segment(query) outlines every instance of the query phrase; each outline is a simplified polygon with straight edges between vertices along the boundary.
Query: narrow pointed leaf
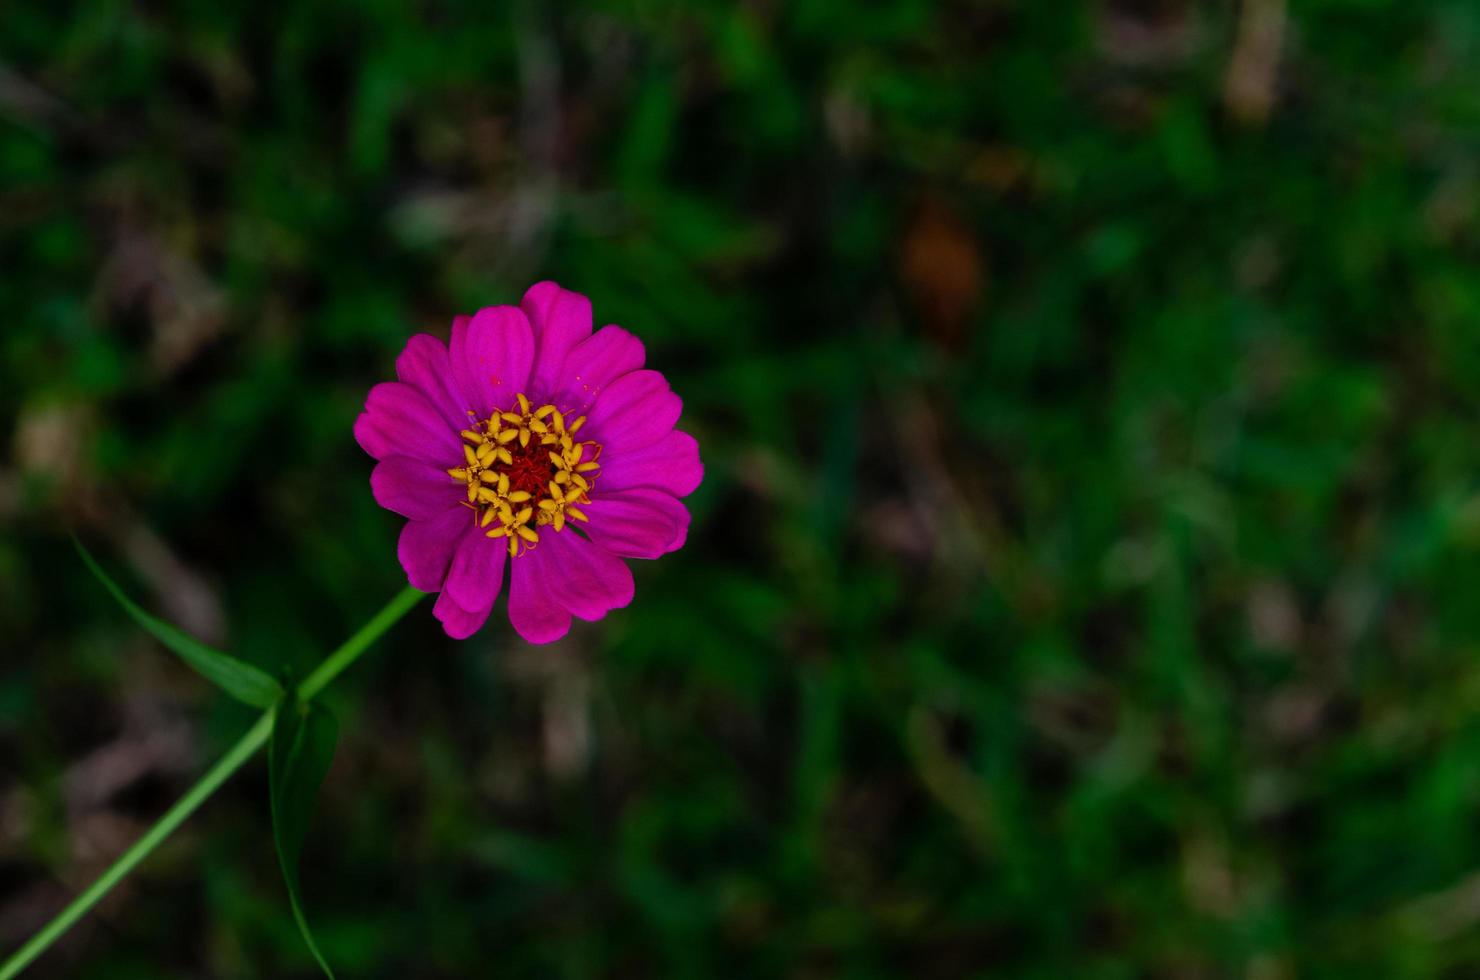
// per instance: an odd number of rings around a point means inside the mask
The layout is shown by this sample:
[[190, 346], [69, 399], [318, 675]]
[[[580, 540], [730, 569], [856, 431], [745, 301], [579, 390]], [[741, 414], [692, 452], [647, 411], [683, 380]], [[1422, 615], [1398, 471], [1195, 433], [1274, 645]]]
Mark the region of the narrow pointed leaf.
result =
[[283, 696], [283, 689], [271, 675], [230, 655], [207, 646], [176, 627], [148, 613], [130, 599], [106, 573], [82, 544], [74, 538], [74, 543], [84, 563], [134, 620], [193, 669], [237, 700], [258, 708], [269, 708]]
[[318, 791], [331, 763], [337, 738], [337, 724], [328, 710], [316, 702], [302, 703], [290, 695], [277, 708], [269, 751], [270, 795], [274, 838], [294, 917], [306, 944], [325, 974], [332, 979], [334, 975], [313, 936], [303, 910], [298, 869], [303, 844]]

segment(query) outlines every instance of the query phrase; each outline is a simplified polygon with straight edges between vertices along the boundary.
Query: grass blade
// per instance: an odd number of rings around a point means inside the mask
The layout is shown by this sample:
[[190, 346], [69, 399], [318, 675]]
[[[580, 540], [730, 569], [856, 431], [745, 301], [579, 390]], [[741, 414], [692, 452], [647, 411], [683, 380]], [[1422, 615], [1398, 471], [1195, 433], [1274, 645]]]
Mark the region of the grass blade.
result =
[[306, 944], [325, 974], [332, 979], [334, 975], [313, 936], [303, 910], [298, 870], [302, 847], [317, 794], [331, 763], [337, 738], [337, 724], [328, 710], [316, 702], [302, 703], [295, 698], [284, 698], [277, 712], [269, 752], [270, 795], [274, 838], [294, 917]]
[[283, 695], [283, 688], [271, 675], [251, 665], [205, 645], [176, 627], [151, 615], [131, 600], [107, 574], [82, 544], [74, 537], [74, 543], [84, 563], [135, 621], [196, 671], [237, 700], [258, 708], [266, 709], [275, 704]]

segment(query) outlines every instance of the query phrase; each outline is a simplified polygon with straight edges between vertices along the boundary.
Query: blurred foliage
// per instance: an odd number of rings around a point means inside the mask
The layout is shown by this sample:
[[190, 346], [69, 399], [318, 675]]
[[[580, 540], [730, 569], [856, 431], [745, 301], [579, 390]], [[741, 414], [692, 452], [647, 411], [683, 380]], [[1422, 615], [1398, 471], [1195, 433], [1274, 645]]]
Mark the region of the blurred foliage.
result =
[[[1480, 606], [1468, 593], [1480, 570], [1480, 161], [1480, 9], [1470, 0], [797, 1], [484, 5], [384, 0], [287, 4], [19, 0], [0, 13], [0, 606], [0, 945], [14, 946], [133, 839], [249, 721], [119, 614], [64, 542], [75, 529], [153, 610], [271, 671], [309, 666], [399, 589], [394, 517], [375, 507], [349, 426], [370, 383], [387, 377], [404, 338], [550, 277], [592, 296], [599, 320], [633, 328], [682, 396], [708, 465], [686, 549], [638, 571], [638, 602], [548, 649], [523, 646], [502, 621], [456, 645], [419, 609], [329, 694], [344, 735], [303, 854], [316, 934], [342, 975], [373, 977], [1452, 977], [1480, 975]], [[314, 976], [276, 873], [261, 762], [248, 769], [35, 970], [37, 977]]]

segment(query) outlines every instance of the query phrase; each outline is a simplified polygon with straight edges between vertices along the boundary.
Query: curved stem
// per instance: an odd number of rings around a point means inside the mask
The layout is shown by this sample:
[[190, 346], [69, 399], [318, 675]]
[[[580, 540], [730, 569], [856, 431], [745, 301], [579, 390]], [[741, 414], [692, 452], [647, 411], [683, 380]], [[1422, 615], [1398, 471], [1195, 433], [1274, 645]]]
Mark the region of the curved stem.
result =
[[[0, 980], [12, 980], [68, 930], [157, 847], [265, 744], [271, 735], [275, 709], [268, 709], [231, 749], [198, 781], [138, 840], [121, 855], [97, 880], [0, 966]], [[326, 658], [299, 687], [299, 696], [306, 700], [313, 697], [356, 660], [373, 642], [417, 603], [425, 594], [408, 586], [363, 627]]]

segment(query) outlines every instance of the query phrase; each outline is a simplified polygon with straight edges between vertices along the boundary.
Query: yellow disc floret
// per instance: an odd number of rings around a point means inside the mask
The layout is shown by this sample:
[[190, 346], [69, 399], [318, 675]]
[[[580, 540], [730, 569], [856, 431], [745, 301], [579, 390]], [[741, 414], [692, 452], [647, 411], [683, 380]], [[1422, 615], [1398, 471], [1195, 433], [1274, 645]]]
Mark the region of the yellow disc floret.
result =
[[541, 527], [562, 532], [568, 520], [589, 520], [579, 506], [590, 502], [588, 494], [598, 474], [601, 446], [592, 440], [576, 441], [575, 437], [586, 421], [584, 415], [567, 423], [563, 413], [552, 403], [533, 408], [525, 393], [517, 394], [517, 410], [502, 411], [480, 420], [470, 411], [470, 426], [463, 430], [465, 465], [446, 470], [453, 480], [467, 485], [467, 506], [475, 511], [477, 521], [490, 538], [507, 538], [511, 558], [538, 544]]

